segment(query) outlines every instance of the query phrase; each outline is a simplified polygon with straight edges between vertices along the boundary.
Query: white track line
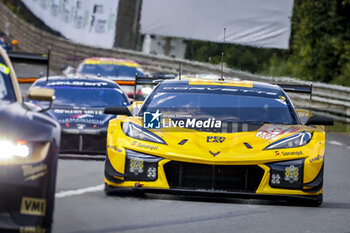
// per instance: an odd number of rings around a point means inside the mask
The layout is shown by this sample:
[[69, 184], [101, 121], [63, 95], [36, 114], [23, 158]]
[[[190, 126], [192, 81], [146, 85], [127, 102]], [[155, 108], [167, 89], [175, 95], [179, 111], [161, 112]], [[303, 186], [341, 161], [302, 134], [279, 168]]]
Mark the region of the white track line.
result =
[[328, 143], [333, 145], [342, 146], [343, 144], [343, 143], [336, 141], [329, 141]]
[[65, 191], [62, 191], [55, 194], [56, 199], [57, 198], [60, 198], [69, 196], [80, 195], [87, 193], [101, 191], [104, 189], [104, 185], [102, 184], [103, 185], [94, 186], [81, 189]]

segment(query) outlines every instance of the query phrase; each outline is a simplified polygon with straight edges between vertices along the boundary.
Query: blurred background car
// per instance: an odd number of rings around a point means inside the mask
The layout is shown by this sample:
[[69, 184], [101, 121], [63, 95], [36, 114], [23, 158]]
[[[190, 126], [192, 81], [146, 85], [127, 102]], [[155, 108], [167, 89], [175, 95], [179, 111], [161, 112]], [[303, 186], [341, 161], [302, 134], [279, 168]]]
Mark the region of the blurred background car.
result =
[[77, 76], [81, 75], [84, 77], [89, 76], [98, 77], [102, 77], [110, 79], [114, 81], [133, 81], [135, 78], [135, 74], [138, 74], [140, 76], [144, 76], [144, 72], [139, 64], [132, 60], [127, 60], [111, 58], [101, 57], [92, 57], [84, 59], [82, 63], [77, 67]]
[[[148, 74], [141, 67], [138, 63], [132, 60], [119, 59], [103, 57], [93, 57], [84, 59], [77, 68], [76, 73], [77, 77], [101, 77], [113, 80], [121, 86], [123, 90], [129, 98], [134, 98], [134, 87], [135, 75], [142, 77], [146, 76]], [[136, 92], [136, 96], [135, 96], [137, 100], [144, 100], [145, 98], [151, 91], [148, 86], [138, 86]]]
[[[0, 157], [0, 232], [50, 232], [53, 214], [57, 163], [60, 139], [60, 127], [58, 123], [49, 117], [28, 108], [22, 101], [18, 83], [11, 63], [4, 49], [0, 47], [0, 146], [1, 150]], [[29, 99], [37, 101], [46, 101], [50, 103], [53, 100], [54, 90], [50, 89], [36, 89], [29, 91]]]
[[[31, 86], [30, 90], [39, 87], [48, 87], [55, 90], [55, 98], [52, 109], [46, 113], [58, 121], [62, 128], [61, 153], [105, 154], [106, 150], [106, 139], [108, 123], [110, 119], [114, 117], [113, 115], [104, 114], [103, 109], [107, 106], [129, 106], [130, 102], [117, 83], [107, 79], [90, 77], [84, 78], [71, 78], [57, 77], [43, 78], [39, 79]], [[41, 103], [34, 101], [30, 101], [31, 106], [38, 109], [48, 107]]]

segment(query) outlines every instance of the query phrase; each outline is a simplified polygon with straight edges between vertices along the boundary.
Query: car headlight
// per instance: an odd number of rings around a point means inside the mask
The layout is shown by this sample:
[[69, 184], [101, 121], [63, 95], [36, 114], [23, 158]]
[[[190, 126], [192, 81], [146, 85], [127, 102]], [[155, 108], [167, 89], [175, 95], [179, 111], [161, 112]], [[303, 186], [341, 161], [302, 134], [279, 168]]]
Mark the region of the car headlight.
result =
[[32, 152], [32, 146], [26, 141], [18, 141], [4, 140], [0, 140], [0, 147], [2, 151], [0, 153], [0, 159], [3, 160], [7, 160], [11, 159], [15, 157], [19, 157], [24, 158], [28, 157]]
[[135, 124], [131, 122], [126, 122], [122, 124], [122, 129], [125, 135], [129, 136], [129, 137], [141, 140], [158, 143], [162, 144], [166, 144], [166, 142], [161, 138], [155, 134]]
[[266, 164], [270, 167], [270, 181], [269, 183], [271, 187], [276, 188], [299, 189], [301, 189], [303, 185], [303, 177], [304, 163], [304, 159], [300, 159], [296, 160], [278, 162]]
[[279, 149], [290, 148], [299, 147], [303, 146], [307, 144], [311, 141], [312, 135], [311, 133], [307, 132], [300, 132], [302, 133], [295, 134], [286, 138], [284, 138], [275, 142], [274, 142], [265, 148], [264, 150]]
[[133, 181], [154, 181], [157, 179], [158, 169], [158, 162], [163, 159], [162, 158], [155, 156], [138, 152], [132, 150], [126, 149], [126, 180]]

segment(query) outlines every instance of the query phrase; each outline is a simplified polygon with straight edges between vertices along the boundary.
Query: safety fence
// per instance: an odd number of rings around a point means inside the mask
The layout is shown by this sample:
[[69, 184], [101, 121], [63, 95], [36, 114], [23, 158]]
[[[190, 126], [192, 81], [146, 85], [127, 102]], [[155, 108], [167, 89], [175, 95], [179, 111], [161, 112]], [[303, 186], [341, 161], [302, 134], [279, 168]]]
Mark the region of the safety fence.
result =
[[[57, 72], [59, 72], [63, 64], [67, 64], [76, 67], [83, 58], [94, 56], [99, 57], [111, 57], [123, 59], [132, 59], [139, 63], [149, 72], [178, 73], [181, 63], [181, 69], [184, 74], [221, 74], [220, 66], [206, 63], [146, 54], [140, 52], [116, 48], [112, 49], [106, 49], [81, 45], [48, 33], [37, 28], [19, 18], [8, 9], [4, 4], [0, 3], [0, 30], [4, 32], [11, 38], [16, 38], [19, 42], [18, 49], [28, 52], [39, 53], [45, 53], [49, 48], [51, 52], [50, 68]], [[331, 117], [337, 121], [345, 123], [350, 123], [350, 88], [336, 85], [332, 85], [320, 83], [313, 83], [285, 77], [278, 77], [278, 78], [262, 76], [227, 68], [224, 68], [224, 76], [230, 79], [235, 78], [272, 83], [285, 84], [293, 84], [312, 85], [312, 95], [291, 93], [289, 94], [296, 108], [300, 108], [309, 110], [315, 114]]]

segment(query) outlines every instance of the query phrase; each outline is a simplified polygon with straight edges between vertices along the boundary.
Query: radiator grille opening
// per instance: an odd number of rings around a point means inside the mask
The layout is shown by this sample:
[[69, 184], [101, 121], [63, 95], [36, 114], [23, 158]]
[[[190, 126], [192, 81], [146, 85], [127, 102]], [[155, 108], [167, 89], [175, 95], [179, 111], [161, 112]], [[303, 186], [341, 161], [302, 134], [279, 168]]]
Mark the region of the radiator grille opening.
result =
[[264, 174], [264, 170], [256, 165], [210, 165], [190, 163], [171, 161], [164, 165], [165, 174], [170, 188], [179, 189], [201, 190], [208, 191], [245, 192], [255, 192], [259, 185]]
[[62, 132], [61, 138], [60, 151], [63, 152], [90, 153], [88, 152], [93, 153], [105, 154], [106, 152], [106, 135], [97, 135], [75, 134], [63, 134]]

